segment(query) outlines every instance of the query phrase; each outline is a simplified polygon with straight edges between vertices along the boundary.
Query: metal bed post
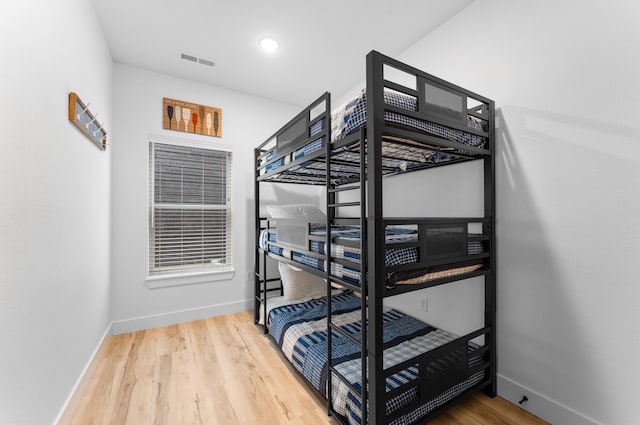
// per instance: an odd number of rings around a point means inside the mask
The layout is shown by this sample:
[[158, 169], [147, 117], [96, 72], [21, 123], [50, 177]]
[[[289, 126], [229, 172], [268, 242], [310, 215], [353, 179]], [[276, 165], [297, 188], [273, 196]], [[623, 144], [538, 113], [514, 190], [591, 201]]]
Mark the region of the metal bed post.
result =
[[364, 127], [360, 129], [360, 224], [361, 234], [360, 245], [361, 271], [360, 275], [361, 289], [361, 372], [361, 424], [366, 425], [367, 421], [367, 415], [368, 401], [366, 396], [367, 380], [367, 357], [368, 353], [367, 344], [367, 263], [367, 233], [366, 229], [367, 223], [367, 206], [366, 202], [367, 196], [365, 188], [366, 176], [366, 151], [365, 147], [366, 131]]
[[[332, 392], [332, 327], [332, 309], [331, 290], [332, 286], [331, 275], [331, 247], [332, 241], [331, 230], [331, 226], [335, 213], [335, 192], [331, 190], [333, 187], [331, 180], [331, 132], [330, 134], [331, 125], [330, 120], [327, 124], [329, 131], [326, 137], [325, 150], [326, 159], [325, 163], [326, 171], [326, 184], [325, 188], [326, 194], [325, 198], [326, 216], [325, 268], [326, 270], [327, 294], [327, 372], [327, 413], [330, 417], [333, 411]], [[330, 109], [330, 102], [327, 100], [326, 108]]]
[[262, 302], [263, 308], [263, 322], [264, 326], [263, 331], [264, 334], [268, 334], [267, 317], [268, 312], [267, 303], [268, 288], [267, 287], [268, 283], [267, 272], [267, 255], [266, 251], [262, 251], [262, 271], [261, 278], [263, 290], [262, 294], [263, 294]]
[[[366, 178], [366, 151], [365, 146], [366, 130], [363, 126], [359, 131], [359, 139], [352, 140], [350, 144], [360, 143], [358, 178], [356, 185], [348, 185], [354, 182], [349, 182], [347, 187], [338, 188], [338, 184], [331, 180], [333, 175], [327, 176], [327, 207], [328, 215], [327, 219], [328, 227], [327, 235], [326, 253], [331, 253], [331, 247], [332, 241], [330, 225], [337, 219], [336, 208], [359, 205], [361, 210], [358, 219], [361, 231], [360, 250], [361, 248], [360, 280], [361, 284], [359, 289], [361, 293], [361, 329], [360, 333], [361, 385], [360, 395], [362, 399], [362, 410], [366, 411], [367, 401], [365, 393], [367, 378], [367, 331], [366, 320], [367, 316], [366, 291], [367, 250], [366, 241], [366, 192], [365, 188]], [[328, 358], [329, 370], [327, 395], [329, 416], [333, 412], [332, 395], [332, 346], [328, 345]], [[356, 189], [360, 190], [359, 201], [341, 203], [336, 201], [336, 193], [349, 191]], [[352, 340], [352, 342], [357, 342], [357, 338], [349, 337], [338, 327], [331, 323], [331, 299], [328, 303], [327, 320], [328, 340], [332, 340], [331, 332], [335, 331]], [[331, 282], [336, 282], [329, 270], [331, 270], [332, 258], [328, 254], [327, 261], [328, 267], [327, 271], [328, 295], [331, 288]], [[331, 170], [331, 156], [333, 148], [327, 154], [327, 170]], [[366, 414], [362, 418], [361, 425], [367, 424]], [[345, 379], [342, 375], [337, 374], [337, 379]], [[343, 285], [343, 281], [337, 283]], [[343, 422], [338, 418], [339, 423]]]
[[[363, 399], [368, 395], [369, 423], [373, 425], [382, 425], [385, 419], [385, 395], [386, 390], [383, 372], [383, 302], [385, 279], [385, 231], [383, 217], [382, 190], [382, 150], [381, 137], [384, 124], [383, 71], [383, 58], [378, 52], [372, 52], [367, 55], [366, 78], [367, 114], [367, 216], [368, 276], [366, 288], [368, 294], [367, 301], [368, 318], [367, 322], [368, 348], [368, 391], [363, 387]], [[367, 412], [363, 410], [362, 415], [366, 416]]]
[[494, 398], [497, 394], [497, 352], [496, 307], [497, 299], [496, 276], [497, 267], [496, 258], [495, 215], [495, 107], [494, 101], [490, 101], [488, 110], [489, 116], [488, 122], [489, 126], [489, 145], [490, 155], [484, 157], [484, 199], [485, 217], [490, 219], [489, 224], [483, 224], [483, 233], [489, 235], [489, 250], [490, 254], [489, 263], [489, 271], [485, 276], [485, 326], [491, 329], [486, 342], [489, 347], [489, 372], [491, 379], [491, 384], [485, 388], [485, 393], [489, 396]]

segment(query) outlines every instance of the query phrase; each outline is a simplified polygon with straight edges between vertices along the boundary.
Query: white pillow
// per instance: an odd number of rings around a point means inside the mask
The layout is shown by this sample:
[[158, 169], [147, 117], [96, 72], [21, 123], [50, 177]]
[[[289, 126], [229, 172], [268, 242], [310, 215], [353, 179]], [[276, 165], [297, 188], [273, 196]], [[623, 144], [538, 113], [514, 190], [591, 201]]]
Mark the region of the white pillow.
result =
[[269, 214], [272, 218], [305, 219], [312, 223], [322, 223], [326, 222], [326, 216], [317, 206], [310, 204], [294, 204], [290, 205], [270, 205], [266, 207]]
[[318, 298], [326, 295], [327, 291], [325, 279], [300, 269], [295, 268], [279, 261], [278, 268], [282, 281], [285, 300], [289, 301], [300, 300], [306, 298]]

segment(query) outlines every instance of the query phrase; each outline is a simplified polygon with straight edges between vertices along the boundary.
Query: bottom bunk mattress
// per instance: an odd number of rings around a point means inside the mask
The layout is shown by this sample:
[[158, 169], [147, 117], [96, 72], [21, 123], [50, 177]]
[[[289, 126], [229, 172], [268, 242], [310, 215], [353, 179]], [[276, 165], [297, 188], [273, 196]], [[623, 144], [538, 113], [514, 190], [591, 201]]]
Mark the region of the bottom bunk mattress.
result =
[[[269, 333], [279, 346], [286, 357], [308, 382], [326, 398], [328, 377], [327, 355], [327, 344], [326, 297], [306, 302], [277, 307], [270, 310], [268, 318], [269, 324]], [[388, 308], [384, 313], [384, 367], [388, 368], [457, 339], [456, 335], [433, 327], [412, 317]], [[348, 379], [353, 387], [359, 391], [361, 387], [361, 363], [360, 346], [335, 332], [332, 335], [332, 366], [343, 376]], [[454, 385], [433, 399], [429, 400], [396, 419], [390, 424], [401, 425], [414, 423], [484, 379], [486, 374], [481, 371]], [[361, 321], [360, 298], [349, 292], [332, 296], [332, 322], [355, 338], [360, 339]], [[352, 390], [346, 383], [334, 376], [332, 380], [332, 399], [335, 412], [343, 416], [351, 424], [361, 424], [362, 407], [360, 395]], [[386, 404], [386, 414], [392, 414], [418, 400], [418, 391], [415, 387], [389, 398]], [[416, 364], [391, 376], [386, 381], [386, 391], [390, 392], [402, 385], [418, 378], [418, 368]], [[479, 357], [470, 357], [469, 366], [474, 366], [481, 361]], [[476, 345], [469, 345], [469, 352], [475, 349]]]

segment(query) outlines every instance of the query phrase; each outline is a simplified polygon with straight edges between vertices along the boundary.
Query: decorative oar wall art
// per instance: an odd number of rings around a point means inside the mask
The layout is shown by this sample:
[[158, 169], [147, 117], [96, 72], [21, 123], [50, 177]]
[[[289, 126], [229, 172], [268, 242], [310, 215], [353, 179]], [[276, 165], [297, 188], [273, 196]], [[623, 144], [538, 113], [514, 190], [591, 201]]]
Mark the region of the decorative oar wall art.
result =
[[206, 135], [214, 137], [222, 137], [222, 109], [168, 98], [163, 98], [163, 129]]

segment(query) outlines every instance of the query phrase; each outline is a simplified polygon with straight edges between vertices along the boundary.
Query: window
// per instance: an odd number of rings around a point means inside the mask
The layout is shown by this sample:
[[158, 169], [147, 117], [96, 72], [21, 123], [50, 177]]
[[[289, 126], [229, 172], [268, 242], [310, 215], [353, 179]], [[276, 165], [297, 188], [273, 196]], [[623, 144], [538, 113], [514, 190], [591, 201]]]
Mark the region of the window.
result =
[[170, 276], [232, 270], [231, 227], [231, 165], [232, 153], [226, 151], [152, 141], [150, 145], [150, 209], [149, 232], [149, 277]]

